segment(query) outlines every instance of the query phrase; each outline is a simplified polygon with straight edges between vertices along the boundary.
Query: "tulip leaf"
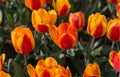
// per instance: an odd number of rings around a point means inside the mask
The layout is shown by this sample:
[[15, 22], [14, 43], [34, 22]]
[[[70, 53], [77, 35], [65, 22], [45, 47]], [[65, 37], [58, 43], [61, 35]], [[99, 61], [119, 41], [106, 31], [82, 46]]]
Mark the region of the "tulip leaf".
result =
[[101, 46], [95, 49], [96, 50], [91, 51], [91, 56], [95, 56], [100, 55], [100, 53], [103, 48], [103, 46]]
[[11, 31], [13, 28], [13, 22], [11, 14], [8, 14], [7, 16], [8, 24]]
[[14, 77], [26, 77], [25, 74], [24, 70], [20, 65], [15, 62], [14, 61], [13, 66]]

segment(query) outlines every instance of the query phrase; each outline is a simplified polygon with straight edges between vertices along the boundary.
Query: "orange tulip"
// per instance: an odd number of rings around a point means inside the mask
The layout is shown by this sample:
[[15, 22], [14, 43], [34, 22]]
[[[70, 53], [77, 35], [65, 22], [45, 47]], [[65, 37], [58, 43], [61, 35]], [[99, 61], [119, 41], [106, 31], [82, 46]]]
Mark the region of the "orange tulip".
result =
[[120, 72], [120, 51], [118, 51], [118, 53], [114, 50], [112, 50], [109, 55], [109, 62], [113, 68], [119, 72]]
[[31, 31], [29, 28], [20, 27], [16, 27], [11, 33], [11, 37], [12, 43], [16, 51], [17, 52], [21, 54], [28, 54], [34, 49], [35, 45], [35, 43], [32, 32]]
[[116, 13], [118, 18], [120, 19], [120, 4], [119, 2], [116, 6]]
[[86, 67], [84, 71], [83, 77], [101, 77], [101, 73], [99, 65], [96, 63], [92, 63], [94, 64], [89, 63]]
[[56, 26], [52, 25], [50, 28], [50, 35], [52, 40], [61, 48], [65, 50], [73, 48], [74, 46], [77, 42], [77, 36], [75, 27], [70, 25], [69, 23], [63, 23], [59, 25], [58, 28]]
[[69, 21], [74, 27], [75, 25], [75, 28], [79, 31], [81, 31], [83, 29], [84, 25], [85, 17], [84, 19], [84, 14], [81, 12], [77, 12], [75, 13], [70, 13], [69, 17]]
[[46, 58], [44, 61], [43, 59], [39, 60], [35, 68], [30, 64], [27, 65], [27, 67], [28, 73], [30, 77], [72, 77], [71, 74], [71, 73], [68, 67], [66, 69], [58, 64], [56, 60], [54, 58], [50, 57]]
[[55, 3], [55, 0], [52, 0], [52, 4], [54, 8], [59, 16], [65, 16], [67, 13], [68, 15], [68, 13], [70, 10], [70, 4], [68, 0], [57, 0]]
[[0, 77], [11, 77], [10, 74], [6, 73], [2, 71], [0, 71]]
[[114, 3], [115, 4], [120, 2], [120, 0], [107, 0], [107, 2], [112, 3]]
[[91, 14], [88, 19], [88, 21], [87, 32], [92, 36], [98, 38], [96, 37], [101, 37], [105, 34], [107, 25], [107, 21], [105, 16], [100, 14], [101, 13], [97, 13], [95, 14]]
[[38, 11], [34, 10], [32, 13], [32, 22], [33, 26], [36, 30], [37, 31], [43, 33], [48, 32], [48, 27], [51, 25], [55, 24], [57, 17], [57, 15], [55, 11], [53, 10], [52, 10], [48, 12], [44, 9], [42, 8], [41, 7]]
[[5, 54], [3, 53], [0, 57], [0, 71], [3, 71], [4, 66]]
[[50, 2], [52, 0], [24, 0], [25, 2], [26, 7], [27, 7], [31, 10], [38, 10], [38, 9], [43, 7], [46, 3]]
[[112, 41], [120, 41], [120, 20], [118, 19], [113, 19], [112, 21], [112, 19], [108, 22], [107, 31], [107, 37]]

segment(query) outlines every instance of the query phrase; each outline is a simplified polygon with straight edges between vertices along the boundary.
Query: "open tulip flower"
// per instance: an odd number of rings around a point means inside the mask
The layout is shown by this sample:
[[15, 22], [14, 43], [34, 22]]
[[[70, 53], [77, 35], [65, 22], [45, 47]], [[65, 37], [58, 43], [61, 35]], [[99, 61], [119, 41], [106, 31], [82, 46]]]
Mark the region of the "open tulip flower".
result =
[[49, 0], [24, 0], [25, 2], [26, 7], [27, 7], [31, 10], [37, 10], [42, 7], [45, 6], [43, 5], [47, 3], [51, 1]]
[[39, 60], [35, 68], [30, 64], [27, 65], [27, 67], [28, 73], [30, 77], [72, 77], [71, 74], [71, 73], [68, 67], [66, 69], [62, 66], [60, 66], [54, 58], [50, 57], [46, 58], [44, 61], [43, 59]]
[[107, 29], [107, 33], [106, 33], [108, 38], [112, 41], [118, 42], [119, 40], [120, 42], [120, 20], [118, 19], [112, 19], [114, 20], [111, 19], [108, 23]]
[[70, 13], [69, 18], [70, 25], [71, 23], [74, 27], [75, 25], [75, 28], [79, 31], [81, 31], [83, 29], [84, 25], [85, 17], [84, 19], [84, 14], [81, 12], [77, 12], [73, 13]]
[[112, 50], [109, 55], [109, 62], [113, 68], [119, 72], [120, 72], [120, 51], [118, 51], [118, 53], [114, 50]]
[[107, 21], [105, 16], [97, 12], [98, 13], [92, 14], [90, 15], [88, 19], [88, 22], [87, 31], [91, 36], [96, 37], [96, 38], [101, 37], [106, 33]]
[[67, 13], [68, 15], [68, 13], [70, 10], [70, 5], [69, 0], [56, 0], [56, 3], [55, 0], [52, 0], [52, 4], [58, 15], [59, 16], [65, 16]]
[[61, 49], [66, 50], [73, 48], [74, 46], [77, 42], [77, 36], [75, 27], [70, 25], [69, 23], [61, 23], [58, 27], [58, 28], [54, 25], [53, 24], [50, 28], [50, 34], [51, 38]]
[[55, 23], [57, 18], [57, 14], [56, 14], [55, 10], [52, 10], [48, 12], [47, 12], [45, 9], [41, 8], [37, 11], [38, 10], [33, 10], [32, 15], [32, 21], [33, 27], [34, 27], [36, 31], [43, 33], [48, 32], [49, 29], [48, 29], [50, 25], [56, 24]]
[[22, 27], [18, 26], [20, 27], [16, 27], [11, 33], [11, 37], [12, 43], [17, 53], [24, 54], [28, 54], [34, 49], [35, 45], [35, 43], [32, 32], [31, 31], [29, 28]]
[[92, 63], [94, 64], [89, 63], [89, 65], [88, 63], [84, 71], [83, 77], [101, 77], [101, 73], [99, 65], [96, 63]]

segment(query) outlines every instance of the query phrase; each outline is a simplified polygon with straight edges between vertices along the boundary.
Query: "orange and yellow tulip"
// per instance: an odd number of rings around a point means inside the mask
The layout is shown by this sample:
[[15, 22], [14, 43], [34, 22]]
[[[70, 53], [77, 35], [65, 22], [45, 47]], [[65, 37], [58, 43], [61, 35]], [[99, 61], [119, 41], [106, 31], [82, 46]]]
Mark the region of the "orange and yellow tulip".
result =
[[89, 63], [89, 65], [88, 63], [84, 71], [83, 77], [101, 77], [101, 73], [99, 65], [96, 63], [92, 63], [94, 64]]
[[28, 54], [34, 49], [35, 45], [35, 43], [33, 35], [30, 29], [28, 28], [22, 27], [18, 26], [20, 27], [16, 27], [11, 33], [11, 37], [12, 43], [17, 53], [24, 54]]
[[116, 6], [116, 14], [119, 19], [120, 19], [120, 4], [119, 2]]
[[38, 10], [33, 10], [32, 15], [32, 21], [33, 27], [34, 27], [36, 31], [43, 33], [48, 32], [49, 29], [48, 29], [50, 25], [56, 24], [55, 23], [57, 18], [57, 14], [56, 14], [55, 10], [52, 10], [48, 12], [47, 12], [45, 9], [41, 8], [37, 11]]
[[3, 53], [0, 57], [0, 77], [12, 77], [7, 73], [6, 73], [2, 70], [4, 70], [4, 64], [5, 58], [5, 54]]
[[114, 3], [115, 4], [120, 2], [120, 0], [107, 0], [107, 2], [112, 3]]
[[114, 20], [111, 19], [108, 23], [107, 29], [107, 33], [106, 34], [109, 40], [110, 39], [112, 41], [116, 41], [114, 42], [120, 41], [120, 20], [118, 19], [112, 19]]
[[105, 16], [97, 12], [98, 13], [92, 14], [90, 15], [88, 19], [88, 22], [87, 31], [91, 36], [96, 37], [96, 38], [101, 37], [106, 33], [107, 21]]
[[84, 19], [84, 14], [81, 12], [77, 12], [73, 13], [70, 13], [69, 18], [70, 25], [71, 23], [74, 27], [75, 25], [75, 28], [79, 31], [81, 31], [83, 29], [84, 25], [85, 17]]
[[68, 67], [66, 69], [62, 66], [60, 66], [54, 58], [50, 57], [46, 58], [44, 61], [43, 59], [39, 60], [35, 68], [30, 64], [27, 65], [27, 70], [30, 77], [72, 77], [71, 74], [71, 73]]
[[61, 23], [58, 27], [58, 28], [54, 25], [51, 26], [49, 31], [50, 33], [51, 38], [61, 49], [66, 50], [73, 48], [74, 46], [77, 42], [77, 36], [75, 27], [70, 25], [69, 23]]
[[44, 5], [45, 4], [51, 1], [49, 0], [24, 0], [25, 2], [26, 7], [30, 9], [31, 10], [38, 10], [38, 9], [43, 7]]
[[120, 51], [116, 52], [115, 50], [112, 50], [109, 55], [109, 62], [112, 67], [119, 72], [120, 72]]
[[56, 11], [59, 17], [60, 16], [65, 16], [67, 13], [68, 15], [68, 13], [70, 10], [70, 5], [69, 0], [57, 0], [55, 3], [55, 0], [52, 0], [52, 3], [53, 7]]
[[0, 77], [11, 77], [10, 74], [3, 71], [0, 71]]
[[5, 54], [3, 53], [0, 57], [0, 71], [3, 71], [4, 66]]

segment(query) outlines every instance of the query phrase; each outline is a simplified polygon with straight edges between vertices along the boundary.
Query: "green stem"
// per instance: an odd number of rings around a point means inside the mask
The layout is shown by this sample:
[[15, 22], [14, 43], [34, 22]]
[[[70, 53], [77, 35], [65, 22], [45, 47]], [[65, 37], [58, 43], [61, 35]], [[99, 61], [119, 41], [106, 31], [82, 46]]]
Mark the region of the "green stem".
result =
[[43, 34], [44, 36], [44, 43], [45, 53], [45, 57], [49, 56], [48, 55], [47, 48], [46, 37], [45, 33]]
[[88, 53], [90, 53], [95, 40], [95, 37], [92, 37], [91, 43], [89, 48]]
[[28, 77], [27, 68], [27, 55], [24, 55], [25, 65], [25, 71], [26, 77]]
[[67, 51], [65, 49], [64, 54], [64, 65], [66, 68], [66, 59]]
[[115, 42], [113, 41], [111, 46], [111, 50], [114, 48]]

